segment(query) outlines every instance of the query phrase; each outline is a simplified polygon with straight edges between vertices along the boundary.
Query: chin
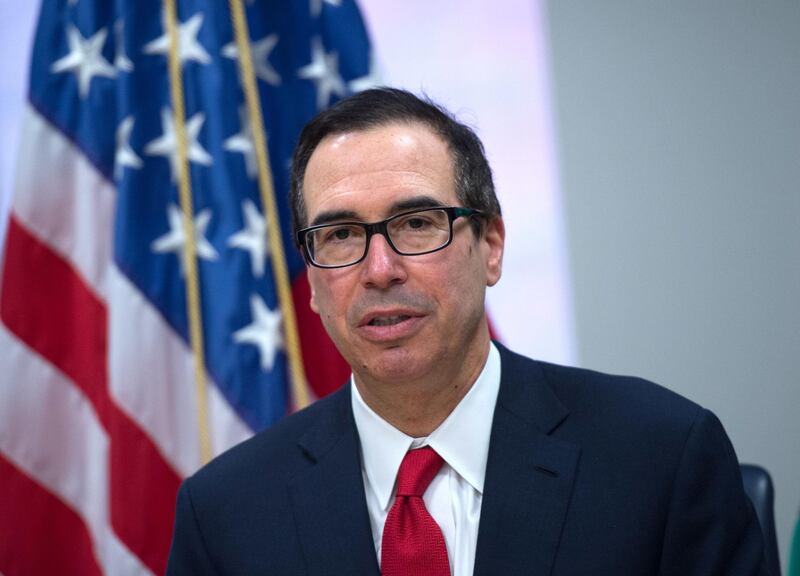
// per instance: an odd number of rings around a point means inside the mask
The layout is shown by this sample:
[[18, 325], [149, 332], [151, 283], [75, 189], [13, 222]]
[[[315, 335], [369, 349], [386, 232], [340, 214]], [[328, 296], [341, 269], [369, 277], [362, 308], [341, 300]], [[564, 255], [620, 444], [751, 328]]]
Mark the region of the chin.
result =
[[420, 351], [398, 346], [393, 348], [384, 349], [366, 356], [368, 360], [360, 364], [373, 379], [384, 381], [405, 381], [423, 377], [430, 369], [430, 357], [421, 355]]

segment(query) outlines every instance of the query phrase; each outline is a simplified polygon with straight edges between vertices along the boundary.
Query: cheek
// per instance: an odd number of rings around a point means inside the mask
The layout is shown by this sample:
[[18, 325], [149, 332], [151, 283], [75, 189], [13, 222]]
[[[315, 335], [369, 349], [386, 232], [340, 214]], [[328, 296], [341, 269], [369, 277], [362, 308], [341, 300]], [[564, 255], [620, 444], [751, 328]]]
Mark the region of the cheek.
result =
[[312, 291], [311, 307], [318, 315], [327, 333], [335, 342], [338, 340], [337, 335], [338, 330], [333, 320], [336, 316], [335, 312], [331, 309], [331, 296], [328, 290], [324, 287], [318, 287]]
[[328, 283], [323, 275], [321, 275], [317, 269], [310, 269], [308, 273], [308, 279], [311, 293], [310, 300], [310, 308], [316, 313], [322, 316], [324, 315], [329, 301], [328, 287]]
[[459, 259], [452, 259], [462, 264], [447, 267], [447, 277], [440, 279], [440, 285], [445, 287], [443, 296], [449, 300], [451, 306], [455, 308], [453, 312], [456, 316], [471, 315], [468, 310], [474, 308], [483, 310], [486, 284], [486, 272], [480, 261], [480, 251], [477, 246], [471, 245], [464, 249], [464, 257]]
[[485, 271], [482, 265], [482, 253], [480, 245], [471, 240], [463, 246], [459, 246], [459, 254], [454, 254], [447, 261], [450, 265], [448, 268], [448, 275], [454, 284], [460, 285], [462, 289], [466, 289], [472, 291], [473, 286], [481, 284], [485, 277]]
[[447, 254], [448, 258], [429, 263], [420, 270], [417, 276], [419, 283], [438, 304], [440, 311], [453, 321], [465, 312], [465, 307], [470, 306], [473, 301], [481, 298], [483, 282], [483, 271], [474, 264], [475, 248], [471, 246], [466, 246], [458, 253]]
[[336, 288], [337, 283], [335, 278], [331, 278], [329, 274], [324, 277], [310, 272], [309, 279], [311, 290], [310, 305], [313, 311], [319, 315], [326, 326], [330, 326], [331, 322], [337, 317], [342, 316], [342, 311], [337, 309], [337, 305], [342, 307], [345, 300], [344, 293]]

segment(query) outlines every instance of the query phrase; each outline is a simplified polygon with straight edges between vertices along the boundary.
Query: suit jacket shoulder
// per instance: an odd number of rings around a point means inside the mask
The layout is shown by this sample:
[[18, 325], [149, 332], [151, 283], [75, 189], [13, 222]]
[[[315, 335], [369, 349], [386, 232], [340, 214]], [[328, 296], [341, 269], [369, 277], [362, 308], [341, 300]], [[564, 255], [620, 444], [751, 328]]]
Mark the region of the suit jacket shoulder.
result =
[[[541, 397], [549, 397], [548, 388], [559, 402], [549, 399], [546, 408], [549, 412], [560, 412], [565, 409], [571, 420], [578, 420], [588, 426], [593, 425], [598, 428], [627, 428], [631, 433], [639, 427], [664, 427], [675, 433], [686, 432], [703, 408], [690, 400], [662, 386], [638, 377], [613, 375], [586, 369], [558, 365], [530, 359], [498, 345], [502, 352], [504, 376], [512, 378], [517, 386], [531, 387], [537, 390], [535, 401], [541, 401]], [[559, 403], [562, 407], [554, 408]]]
[[171, 575], [272, 574], [279, 575], [373, 573], [377, 570], [361, 477], [358, 440], [350, 406], [349, 385], [293, 415], [221, 455], [183, 482], [178, 497], [172, 545], [167, 573]]
[[[298, 443], [309, 434], [313, 434], [321, 422], [330, 423], [333, 428], [345, 433], [346, 427], [336, 422], [338, 418], [348, 418], [350, 407], [349, 387], [345, 386], [334, 394], [320, 400], [300, 411], [284, 418], [276, 424], [228, 450], [214, 459], [188, 479], [194, 491], [218, 491], [220, 486], [226, 486], [228, 491], [235, 486], [241, 488], [250, 483], [257, 482], [261, 488], [265, 479], [274, 478], [285, 481], [308, 465], [308, 460], [298, 448]], [[332, 442], [337, 439], [329, 435], [328, 440]]]
[[[502, 385], [495, 414], [482, 513], [476, 574], [489, 574], [501, 564], [506, 573], [516, 573], [529, 564], [548, 574], [763, 574], [763, 547], [757, 519], [743, 491], [737, 458], [719, 420], [709, 411], [659, 385], [637, 378], [610, 375], [531, 360], [499, 347], [502, 359]], [[539, 534], [538, 540], [525, 542], [523, 536], [509, 547], [507, 539], [484, 534], [484, 528], [500, 534]], [[522, 471], [510, 481], [508, 470]]]

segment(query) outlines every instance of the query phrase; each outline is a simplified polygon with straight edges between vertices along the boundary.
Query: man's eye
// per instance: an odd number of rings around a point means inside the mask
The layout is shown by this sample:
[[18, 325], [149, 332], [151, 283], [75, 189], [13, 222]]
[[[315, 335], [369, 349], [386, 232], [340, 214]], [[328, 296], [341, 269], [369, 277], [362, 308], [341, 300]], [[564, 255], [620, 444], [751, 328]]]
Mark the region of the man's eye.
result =
[[351, 234], [351, 230], [344, 228], [340, 228], [334, 230], [331, 235], [333, 239], [338, 240], [345, 240], [349, 238]]
[[410, 216], [399, 221], [396, 225], [398, 230], [407, 231], [424, 231], [430, 228], [433, 223], [427, 218], [419, 216]]
[[360, 234], [359, 230], [350, 226], [341, 226], [325, 229], [324, 236], [323, 235], [322, 241], [328, 243], [337, 243], [350, 242], [356, 239]]

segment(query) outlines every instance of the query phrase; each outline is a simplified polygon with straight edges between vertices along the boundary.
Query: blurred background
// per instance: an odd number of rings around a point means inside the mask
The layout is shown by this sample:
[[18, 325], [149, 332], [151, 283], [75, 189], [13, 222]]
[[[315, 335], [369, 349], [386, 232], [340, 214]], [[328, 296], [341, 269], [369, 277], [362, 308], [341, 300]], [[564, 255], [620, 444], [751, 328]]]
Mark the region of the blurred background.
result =
[[[800, 346], [800, 1], [604, 2], [512, 0], [492, 4], [480, 0], [359, 1], [384, 82], [431, 95], [479, 131], [493, 166], [509, 232], [504, 280], [488, 295], [490, 312], [500, 338], [519, 351], [538, 358], [649, 378], [713, 410], [725, 425], [741, 461], [762, 464], [772, 473], [776, 489], [776, 522], [784, 570], [800, 503], [800, 380], [797, 367]], [[4, 237], [27, 82], [37, 4], [0, 0], [0, 236]]]
[[776, 486], [776, 515], [780, 549], [785, 559], [800, 504], [800, 372], [797, 368], [800, 344], [800, 2], [584, 2], [557, 0], [547, 4], [557, 126], [579, 364], [607, 371], [639, 374], [661, 383], [716, 412], [725, 425], [741, 461], [759, 463], [772, 473]]

